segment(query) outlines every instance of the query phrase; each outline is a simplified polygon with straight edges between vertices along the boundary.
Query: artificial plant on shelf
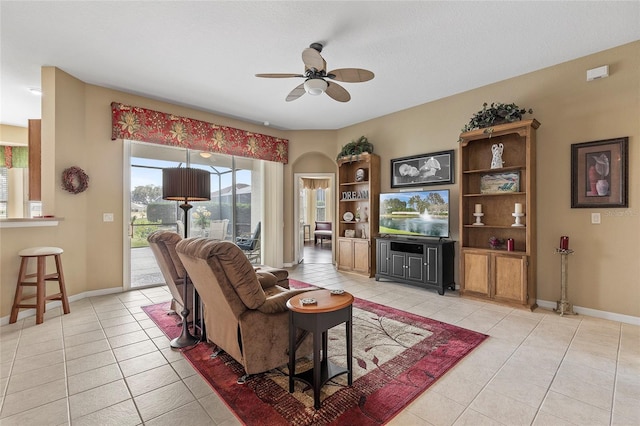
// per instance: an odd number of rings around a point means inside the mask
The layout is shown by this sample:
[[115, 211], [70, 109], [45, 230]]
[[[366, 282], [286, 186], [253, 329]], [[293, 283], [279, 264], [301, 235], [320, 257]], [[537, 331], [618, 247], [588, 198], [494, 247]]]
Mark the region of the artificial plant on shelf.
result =
[[373, 153], [374, 146], [368, 140], [366, 136], [360, 136], [357, 140], [353, 140], [342, 147], [342, 148], [337, 157], [337, 160], [343, 159], [348, 157], [351, 162], [357, 160], [358, 156], [363, 153]]
[[474, 114], [466, 125], [462, 128], [462, 132], [467, 132], [473, 130], [484, 128], [490, 128], [491, 126], [501, 124], [518, 121], [522, 120], [524, 114], [532, 114], [534, 110], [530, 109], [521, 108], [514, 103], [507, 104], [503, 103], [491, 103], [490, 107], [486, 102], [483, 105], [483, 109]]

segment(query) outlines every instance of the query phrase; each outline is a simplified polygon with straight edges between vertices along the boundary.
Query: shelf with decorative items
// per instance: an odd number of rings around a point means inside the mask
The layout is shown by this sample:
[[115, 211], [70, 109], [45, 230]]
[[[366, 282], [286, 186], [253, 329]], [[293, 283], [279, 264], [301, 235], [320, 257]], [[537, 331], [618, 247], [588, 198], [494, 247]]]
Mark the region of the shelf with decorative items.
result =
[[338, 212], [339, 216], [337, 234], [336, 261], [338, 270], [360, 273], [371, 277], [375, 272], [375, 246], [373, 242], [374, 233], [378, 232], [378, 202], [380, 187], [380, 158], [375, 154], [366, 152], [338, 158]]
[[534, 119], [496, 125], [489, 128], [471, 130], [460, 134], [460, 207], [459, 211], [461, 260], [460, 267], [460, 286], [462, 295], [477, 296], [516, 305], [523, 305], [533, 310], [536, 306], [536, 276], [535, 272], [536, 250], [536, 204], [535, 185], [536, 177], [535, 142], [536, 130], [541, 124]]

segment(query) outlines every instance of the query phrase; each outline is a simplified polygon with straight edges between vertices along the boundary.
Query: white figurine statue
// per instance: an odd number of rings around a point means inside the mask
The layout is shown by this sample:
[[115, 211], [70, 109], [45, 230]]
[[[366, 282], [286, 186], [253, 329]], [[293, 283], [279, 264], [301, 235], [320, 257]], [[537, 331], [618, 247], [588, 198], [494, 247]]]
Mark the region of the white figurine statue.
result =
[[502, 168], [503, 166], [502, 155], [504, 147], [502, 143], [498, 144], [493, 144], [492, 149], [493, 156], [491, 164], [491, 169]]

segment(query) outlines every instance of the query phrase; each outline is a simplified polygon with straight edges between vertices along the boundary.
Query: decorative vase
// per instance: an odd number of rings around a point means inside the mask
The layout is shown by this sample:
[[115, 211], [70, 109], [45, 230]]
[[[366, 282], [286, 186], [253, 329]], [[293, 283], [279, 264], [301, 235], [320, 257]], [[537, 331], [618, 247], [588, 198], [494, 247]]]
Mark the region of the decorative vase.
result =
[[603, 196], [608, 195], [609, 189], [609, 184], [607, 180], [598, 180], [596, 184], [596, 188], [598, 196]]
[[592, 165], [589, 169], [588, 175], [589, 177], [590, 191], [590, 195], [594, 195], [598, 193], [597, 192], [596, 184], [598, 180], [598, 174], [595, 168], [596, 167]]

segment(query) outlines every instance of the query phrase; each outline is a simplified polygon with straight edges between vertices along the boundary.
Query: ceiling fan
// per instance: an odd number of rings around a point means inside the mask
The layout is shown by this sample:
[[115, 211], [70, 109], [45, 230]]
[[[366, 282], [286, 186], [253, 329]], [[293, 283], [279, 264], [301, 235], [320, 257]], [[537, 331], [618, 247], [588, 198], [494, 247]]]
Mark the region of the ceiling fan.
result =
[[256, 74], [256, 77], [271, 78], [304, 78], [305, 81], [292, 90], [286, 97], [286, 101], [289, 102], [297, 99], [305, 93], [312, 95], [319, 95], [325, 93], [336, 101], [343, 102], [348, 102], [351, 98], [350, 94], [341, 86], [334, 81], [353, 83], [369, 81], [374, 78], [374, 73], [365, 69], [353, 68], [345, 68], [337, 69], [327, 72], [326, 69], [326, 62], [319, 53], [323, 50], [323, 45], [319, 43], [312, 43], [309, 48], [304, 49], [302, 53], [302, 59], [305, 66], [305, 70], [304, 74], [286, 74], [282, 73], [260, 74]]

